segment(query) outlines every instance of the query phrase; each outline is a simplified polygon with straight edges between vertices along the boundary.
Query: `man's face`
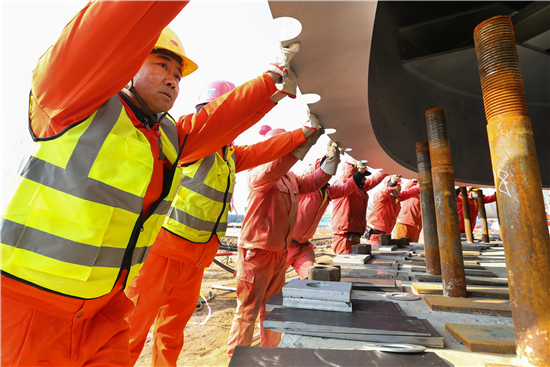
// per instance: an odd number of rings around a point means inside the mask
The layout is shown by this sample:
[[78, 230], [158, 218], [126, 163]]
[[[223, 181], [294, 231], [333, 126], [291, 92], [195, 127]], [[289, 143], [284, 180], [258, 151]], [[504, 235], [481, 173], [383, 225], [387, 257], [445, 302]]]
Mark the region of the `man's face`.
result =
[[401, 191], [401, 184], [397, 184], [394, 189], [393, 191], [394, 195], [399, 195]]
[[168, 112], [173, 106], [179, 93], [179, 83], [181, 79], [181, 68], [180, 64], [170, 57], [160, 54], [150, 54], [134, 78], [134, 85], [138, 93], [145, 102], [153, 114], [164, 112]]

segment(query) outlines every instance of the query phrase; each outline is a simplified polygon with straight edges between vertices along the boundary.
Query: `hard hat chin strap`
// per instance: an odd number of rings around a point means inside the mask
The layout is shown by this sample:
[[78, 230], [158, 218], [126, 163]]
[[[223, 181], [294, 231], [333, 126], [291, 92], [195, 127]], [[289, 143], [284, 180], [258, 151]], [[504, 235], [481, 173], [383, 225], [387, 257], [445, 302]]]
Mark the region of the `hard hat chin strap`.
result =
[[[134, 79], [132, 78], [130, 87], [126, 86], [125, 88], [129, 90], [129, 91], [143, 109], [148, 116], [153, 122], [155, 124], [159, 123], [159, 122], [166, 113], [159, 119], [151, 112], [146, 103], [141, 97], [135, 88], [134, 83]], [[146, 125], [146, 126], [149, 130], [152, 126], [147, 126], [147, 124]]]

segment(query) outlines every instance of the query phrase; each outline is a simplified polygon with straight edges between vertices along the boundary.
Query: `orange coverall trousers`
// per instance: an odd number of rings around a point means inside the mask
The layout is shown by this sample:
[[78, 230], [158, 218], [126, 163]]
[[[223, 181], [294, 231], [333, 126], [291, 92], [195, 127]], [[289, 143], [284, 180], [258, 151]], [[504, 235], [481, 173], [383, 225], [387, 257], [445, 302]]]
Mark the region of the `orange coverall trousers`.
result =
[[288, 248], [287, 266], [287, 270], [292, 266], [298, 275], [300, 279], [307, 279], [309, 267], [314, 266], [315, 260], [315, 255], [313, 249], [313, 245], [310, 243], [306, 245], [298, 245], [294, 243], [291, 243]]
[[417, 243], [421, 232], [421, 228], [417, 228], [416, 226], [407, 225], [402, 223], [396, 223], [395, 230], [395, 238], [409, 238], [411, 243], [412, 242]]
[[[177, 360], [184, 343], [184, 328], [194, 312], [199, 297], [204, 268], [198, 267], [175, 260], [150, 252], [139, 274], [125, 291], [127, 296], [135, 305], [135, 310], [128, 320], [130, 327], [130, 343], [131, 363], [132, 367], [139, 357], [147, 338], [151, 326], [154, 321], [154, 337], [152, 351], [152, 366], [176, 366]], [[157, 286], [163, 283], [163, 287]]]
[[[130, 357], [128, 343], [128, 324], [124, 319], [133, 310], [133, 304], [121, 290], [126, 276], [122, 276], [109, 294], [95, 299], [87, 300], [65, 297], [43, 291], [2, 276], [2, 315], [1, 366], [37, 366], [41, 365], [58, 366], [130, 366]], [[40, 308], [29, 306], [28, 299], [36, 298], [36, 304], [40, 304]]]
[[356, 245], [360, 244], [360, 241], [354, 242], [348, 240], [348, 235], [333, 234], [332, 237], [331, 247], [336, 255], [345, 254], [351, 254], [352, 252], [352, 245]]
[[272, 251], [257, 249], [250, 250], [239, 248], [238, 253], [236, 279], [237, 277], [237, 305], [228, 340], [228, 356], [231, 357], [236, 346], [248, 346], [252, 344], [256, 320], [259, 313], [260, 319], [260, 334], [262, 347], [277, 347], [282, 337], [281, 333], [263, 329], [263, 320], [270, 313], [265, 311], [265, 304], [276, 294], [281, 294], [285, 279], [287, 251]]

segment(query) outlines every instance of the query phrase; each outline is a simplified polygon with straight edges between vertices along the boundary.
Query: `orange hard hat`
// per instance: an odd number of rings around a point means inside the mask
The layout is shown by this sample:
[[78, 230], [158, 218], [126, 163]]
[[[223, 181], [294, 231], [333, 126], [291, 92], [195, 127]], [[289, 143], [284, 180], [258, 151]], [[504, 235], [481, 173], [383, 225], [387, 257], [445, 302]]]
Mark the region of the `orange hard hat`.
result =
[[181, 41], [174, 31], [168, 27], [165, 27], [155, 45], [153, 52], [156, 50], [166, 50], [180, 57], [182, 61], [182, 77], [186, 76], [198, 69], [198, 65], [187, 57]]

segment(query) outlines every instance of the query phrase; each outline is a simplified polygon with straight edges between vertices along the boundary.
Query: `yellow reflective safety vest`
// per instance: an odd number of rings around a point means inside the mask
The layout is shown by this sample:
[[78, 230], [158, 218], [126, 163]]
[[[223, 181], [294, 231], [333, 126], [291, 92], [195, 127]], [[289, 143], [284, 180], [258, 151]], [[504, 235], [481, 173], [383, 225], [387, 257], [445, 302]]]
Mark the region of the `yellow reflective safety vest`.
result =
[[[4, 211], [1, 224], [1, 269], [3, 275], [63, 295], [86, 299], [96, 298], [109, 293], [123, 270], [128, 270], [127, 283], [136, 275], [147, 255], [163, 223], [181, 176], [173, 165], [171, 182], [166, 182], [161, 198], [155, 202], [150, 213], [142, 214], [143, 201], [153, 173], [153, 156], [146, 136], [135, 128], [118, 95], [115, 95], [84, 121], [65, 130], [56, 136], [35, 140], [33, 154], [23, 163], [11, 201]], [[179, 149], [176, 126], [172, 119], [165, 117], [160, 122], [162, 153], [173, 164], [178, 161]]]
[[176, 235], [189, 241], [197, 243], [206, 243], [216, 234], [219, 239], [226, 234], [228, 214], [235, 181], [235, 168], [234, 147], [230, 146], [223, 149], [224, 157], [220, 156], [217, 152], [187, 166], [182, 166], [182, 178], [173, 202], [166, 217], [163, 228]]

